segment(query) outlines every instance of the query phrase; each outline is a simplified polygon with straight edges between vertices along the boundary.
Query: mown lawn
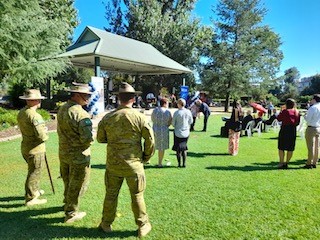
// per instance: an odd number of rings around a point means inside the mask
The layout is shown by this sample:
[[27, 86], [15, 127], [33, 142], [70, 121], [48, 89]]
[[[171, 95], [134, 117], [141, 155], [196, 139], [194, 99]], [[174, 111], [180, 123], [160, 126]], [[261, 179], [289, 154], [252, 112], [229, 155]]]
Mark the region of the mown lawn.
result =
[[[277, 133], [271, 131], [259, 137], [256, 133], [252, 138], [242, 137], [240, 141], [240, 153], [234, 157], [227, 155], [228, 138], [220, 138], [221, 115], [211, 115], [207, 132], [194, 131], [190, 136], [187, 169], [177, 168], [174, 152], [169, 149], [164, 157], [172, 162], [171, 166], [161, 169], [153, 167], [157, 162], [156, 154], [152, 159], [152, 164], [146, 166], [147, 184], [145, 199], [153, 229], [146, 239], [284, 239], [320, 239], [320, 169], [302, 169], [307, 155], [305, 141], [298, 136], [296, 149], [288, 170], [277, 170]], [[0, 143], [0, 177], [1, 181], [0, 202], [0, 239], [98, 239], [102, 238], [119, 239], [136, 239], [136, 228], [131, 210], [129, 193], [125, 183], [120, 193], [117, 217], [113, 225], [114, 233], [107, 235], [97, 229], [101, 216], [104, 193], [105, 145], [96, 143], [92, 147], [92, 166], [90, 186], [87, 192], [81, 200], [81, 210], [86, 211], [87, 215], [82, 221], [69, 225], [64, 224], [62, 206], [63, 183], [59, 176], [57, 133], [51, 133], [47, 146], [47, 153], [56, 191], [56, 195], [52, 194], [46, 170], [42, 173], [42, 187], [46, 192], [47, 204], [30, 208], [24, 207], [24, 183], [28, 167], [20, 155], [20, 139]], [[196, 122], [196, 130], [202, 130], [203, 119]]]

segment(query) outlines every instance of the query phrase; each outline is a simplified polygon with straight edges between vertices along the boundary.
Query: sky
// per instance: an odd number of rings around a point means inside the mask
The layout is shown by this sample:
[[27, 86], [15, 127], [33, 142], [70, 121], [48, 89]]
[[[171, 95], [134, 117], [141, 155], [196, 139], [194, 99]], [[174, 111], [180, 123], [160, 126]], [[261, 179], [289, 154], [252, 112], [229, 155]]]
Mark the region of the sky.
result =
[[[282, 43], [280, 48], [284, 55], [280, 68], [279, 76], [283, 75], [284, 71], [292, 67], [296, 67], [300, 73], [301, 78], [320, 74], [320, 0], [261, 0], [268, 12], [265, 16], [262, 24], [270, 27], [272, 31], [279, 35]], [[105, 9], [103, 3], [111, 0], [75, 0], [75, 8], [78, 9], [78, 16], [80, 23], [74, 32], [73, 40], [76, 40], [80, 35], [87, 25], [97, 28], [102, 29], [108, 24], [105, 18]], [[219, 0], [198, 0], [194, 12], [194, 16], [200, 18], [203, 25], [212, 25], [210, 18], [214, 16], [212, 10], [216, 5]]]

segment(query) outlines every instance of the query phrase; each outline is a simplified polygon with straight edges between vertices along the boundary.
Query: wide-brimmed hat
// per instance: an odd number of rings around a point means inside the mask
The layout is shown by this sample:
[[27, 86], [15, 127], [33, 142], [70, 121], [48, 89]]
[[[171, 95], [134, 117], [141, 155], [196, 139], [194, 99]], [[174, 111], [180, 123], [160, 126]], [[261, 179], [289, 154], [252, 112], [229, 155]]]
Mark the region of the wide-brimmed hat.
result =
[[73, 85], [68, 89], [66, 89], [66, 91], [71, 92], [87, 94], [91, 95], [92, 94], [94, 93], [90, 91], [90, 88], [88, 84], [78, 83], [74, 82], [72, 83]]
[[129, 93], [138, 94], [142, 92], [140, 91], [135, 91], [135, 90], [131, 85], [126, 82], [122, 82], [119, 87], [119, 91], [117, 92], [113, 92], [116, 94], [125, 93]]
[[25, 90], [25, 91], [23, 96], [19, 96], [20, 99], [29, 100], [38, 100], [47, 98], [43, 96], [42, 96], [39, 90], [37, 89], [29, 89]]

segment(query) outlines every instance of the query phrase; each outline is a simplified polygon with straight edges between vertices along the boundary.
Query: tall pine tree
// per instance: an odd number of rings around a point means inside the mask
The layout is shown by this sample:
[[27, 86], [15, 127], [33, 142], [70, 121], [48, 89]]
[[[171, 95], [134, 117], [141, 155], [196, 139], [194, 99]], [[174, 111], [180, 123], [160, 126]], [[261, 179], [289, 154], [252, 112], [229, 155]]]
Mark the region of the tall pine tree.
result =
[[279, 70], [280, 63], [283, 57], [279, 48], [281, 44], [280, 37], [267, 26], [263, 26], [261, 23], [266, 13], [266, 9], [261, 4], [260, 0], [220, 0], [214, 12], [216, 17], [215, 22], [213, 20], [215, 36], [212, 43], [212, 48], [208, 55], [209, 62], [202, 73], [204, 85], [209, 87], [212, 92], [219, 92], [225, 95], [225, 111], [228, 111], [230, 97], [239, 97], [246, 94], [252, 82], [259, 82], [269, 80], [275, 77], [276, 72]]

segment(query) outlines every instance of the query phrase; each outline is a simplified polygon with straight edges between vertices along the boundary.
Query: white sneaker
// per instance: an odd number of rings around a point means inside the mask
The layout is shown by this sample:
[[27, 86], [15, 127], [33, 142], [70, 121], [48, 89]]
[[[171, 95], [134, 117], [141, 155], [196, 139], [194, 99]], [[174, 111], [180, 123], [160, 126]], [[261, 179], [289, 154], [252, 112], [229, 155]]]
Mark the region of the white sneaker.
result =
[[35, 198], [27, 202], [26, 203], [25, 205], [27, 206], [31, 206], [43, 204], [47, 203], [47, 199], [41, 199]]
[[72, 216], [66, 216], [64, 221], [66, 222], [64, 223], [73, 223], [73, 222], [81, 220], [82, 218], [86, 216], [86, 212], [77, 212]]

